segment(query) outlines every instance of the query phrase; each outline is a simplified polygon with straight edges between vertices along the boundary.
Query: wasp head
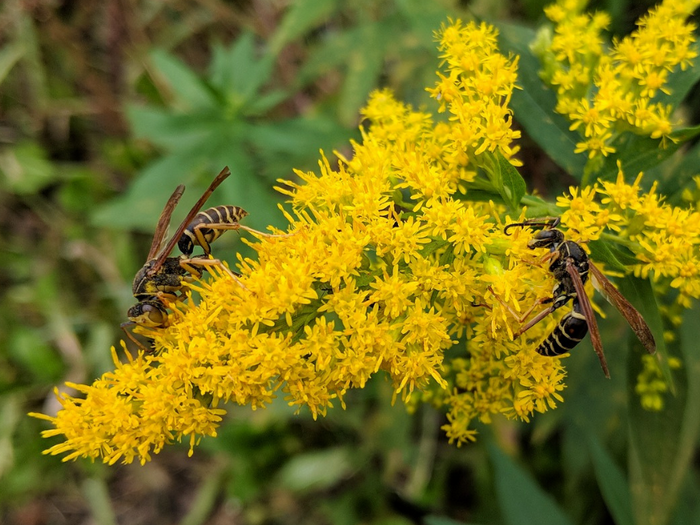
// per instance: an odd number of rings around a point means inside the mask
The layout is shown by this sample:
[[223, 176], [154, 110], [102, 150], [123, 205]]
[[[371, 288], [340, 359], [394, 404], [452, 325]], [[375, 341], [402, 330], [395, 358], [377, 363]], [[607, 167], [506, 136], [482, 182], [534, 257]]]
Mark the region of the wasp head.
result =
[[552, 248], [561, 244], [565, 238], [562, 231], [555, 229], [545, 229], [537, 232], [528, 243], [528, 248], [532, 249], [539, 248]]
[[138, 325], [151, 328], [155, 328], [164, 326], [167, 316], [167, 312], [165, 307], [161, 301], [157, 300], [146, 300], [138, 303], [130, 308], [127, 313], [128, 319]]

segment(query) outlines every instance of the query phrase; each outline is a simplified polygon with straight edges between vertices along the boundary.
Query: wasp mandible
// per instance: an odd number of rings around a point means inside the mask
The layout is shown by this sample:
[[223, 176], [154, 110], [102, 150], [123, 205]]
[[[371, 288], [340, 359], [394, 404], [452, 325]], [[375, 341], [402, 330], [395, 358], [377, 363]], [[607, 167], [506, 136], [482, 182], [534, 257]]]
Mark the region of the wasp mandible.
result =
[[566, 239], [564, 233], [556, 227], [560, 224], [560, 218], [544, 218], [509, 224], [503, 231], [509, 236], [508, 230], [515, 227], [542, 227], [527, 244], [530, 249], [549, 248], [549, 253], [542, 259], [549, 262], [549, 270], [557, 281], [552, 292], [552, 296], [538, 301], [518, 319], [523, 323], [539, 304], [551, 304], [535, 316], [516, 333], [515, 337], [521, 335], [554, 311], [572, 301], [572, 311], [565, 315], [556, 327], [536, 348], [537, 353], [547, 356], [557, 356], [572, 350], [585, 336], [590, 331], [592, 343], [606, 377], [610, 377], [595, 316], [589, 298], [584, 289], [589, 273], [592, 274], [594, 285], [602, 294], [625, 318], [646, 350], [652, 354], [656, 351], [655, 341], [650, 329], [640, 313], [633, 306], [615, 287], [594, 264], [579, 244]]
[[[210, 243], [217, 239], [225, 229], [248, 229], [237, 224], [238, 220], [246, 216], [245, 210], [234, 206], [219, 206], [200, 213], [200, 210], [213, 192], [230, 174], [229, 168], [225, 167], [212, 182], [190, 211], [169, 240], [165, 241], [171, 217], [185, 189], [184, 185], [179, 185], [167, 201], [158, 221], [146, 262], [136, 275], [133, 282], [132, 291], [138, 302], [127, 311], [129, 322], [122, 323], [121, 327], [127, 336], [140, 347], [145, 348], [127, 329], [128, 326], [138, 325], [153, 328], [164, 327], [168, 318], [166, 302], [177, 300], [186, 283], [201, 277], [205, 267], [217, 266], [243, 287], [238, 277], [219, 260], [209, 258], [211, 252]], [[198, 256], [192, 256], [195, 244], [201, 246], [205, 253]], [[177, 256], [168, 256], [177, 243], [183, 255]], [[226, 210], [220, 215], [212, 215], [211, 210]]]

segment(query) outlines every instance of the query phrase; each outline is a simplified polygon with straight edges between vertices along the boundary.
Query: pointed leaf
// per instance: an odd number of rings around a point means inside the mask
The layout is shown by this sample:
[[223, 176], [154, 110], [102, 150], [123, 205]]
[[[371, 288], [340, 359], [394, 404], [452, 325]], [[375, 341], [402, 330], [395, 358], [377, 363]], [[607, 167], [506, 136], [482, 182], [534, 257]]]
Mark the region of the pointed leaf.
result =
[[[683, 71], [678, 67], [668, 75], [666, 87], [671, 95], [667, 95], [660, 90], [651, 102], [658, 102], [671, 105], [673, 108], [677, 108], [691, 89], [700, 79], [700, 68], [696, 67], [689, 67]], [[690, 51], [700, 55], [700, 44], [696, 42], [690, 46]]]
[[273, 54], [277, 54], [286, 44], [299, 37], [319, 25], [333, 13], [338, 8], [338, 0], [298, 0], [292, 2], [277, 30], [270, 40], [270, 47]]
[[176, 98], [175, 103], [187, 109], [200, 109], [213, 108], [217, 106], [217, 101], [211, 90], [199, 76], [183, 62], [161, 49], [156, 49], [150, 53], [150, 57], [157, 72], [161, 74], [167, 82], [170, 89]]
[[278, 475], [281, 485], [287, 489], [298, 492], [306, 492], [326, 488], [331, 486], [350, 474], [353, 468], [349, 451], [343, 447], [338, 447], [320, 451], [307, 453], [295, 456], [283, 466]]
[[533, 524], [544, 525], [572, 525], [572, 521], [567, 517], [550, 495], [543, 491], [529, 475], [509, 457], [493, 444], [489, 448], [489, 454], [494, 467], [496, 490], [500, 509], [506, 525], [529, 525]]
[[606, 268], [620, 272], [626, 273], [630, 265], [640, 262], [629, 251], [625, 252], [623, 248], [618, 247], [615, 243], [599, 239], [600, 240], [591, 241], [587, 244], [591, 251], [591, 258], [596, 262], [604, 263]]
[[526, 183], [516, 168], [502, 155], [500, 151], [496, 151], [496, 155], [500, 172], [501, 187], [498, 189], [507, 205], [508, 204], [510, 211], [516, 214], [520, 207], [520, 202], [526, 191]]
[[630, 409], [630, 482], [635, 516], [637, 525], [658, 524], [663, 525], [669, 522], [675, 502], [690, 467], [700, 431], [700, 420], [697, 416], [700, 410], [700, 348], [697, 343], [700, 338], [700, 326], [697, 308], [686, 312], [681, 327], [680, 348], [684, 357], [683, 368], [676, 372], [676, 395], [666, 395], [664, 399], [665, 405], [661, 411], [653, 412], [642, 409], [634, 387], [641, 365], [637, 356], [630, 354], [630, 378], [628, 392], [628, 402]]
[[683, 153], [683, 157], [679, 165], [674, 167], [673, 171], [659, 181], [659, 193], [667, 198], [668, 201], [676, 205], [680, 203], [682, 193], [685, 188], [690, 185], [695, 186], [694, 177], [698, 175], [698, 166], [700, 166], [700, 144], [696, 144], [691, 148]]
[[393, 28], [387, 27], [381, 23], [362, 25], [357, 35], [358, 39], [353, 47], [353, 51], [347, 58], [347, 74], [340, 94], [339, 111], [341, 121], [346, 124], [352, 124], [356, 123], [359, 109], [364, 105], [372, 89], [376, 87], [379, 76], [382, 71], [386, 41], [385, 37], [393, 33]]
[[127, 107], [126, 112], [135, 137], [148, 140], [154, 144], [171, 151], [180, 151], [191, 148], [198, 143], [207, 143], [211, 141], [212, 136], [217, 136], [223, 127], [230, 127], [234, 123], [224, 120], [220, 111], [202, 111], [190, 114], [175, 114], [168, 110], [147, 106], [140, 106], [132, 105]]
[[[606, 157], [603, 167], [596, 175], [597, 180], [616, 180], [618, 172], [617, 160], [621, 162], [627, 181], [634, 181], [639, 172], [647, 171], [659, 165], [673, 155], [684, 143], [700, 134], [700, 126], [681, 129], [673, 132], [670, 140], [665, 141], [640, 136], [630, 133], [624, 133], [612, 144], [617, 154]], [[650, 186], [651, 180], [646, 182]]]
[[209, 76], [211, 83], [223, 93], [227, 94], [227, 104], [236, 108], [243, 106], [249, 101], [270, 78], [274, 64], [274, 55], [268, 52], [259, 57], [254, 35], [247, 31], [239, 37], [228, 49], [218, 48], [211, 64]]
[[348, 50], [353, 48], [358, 38], [356, 30], [350, 30], [342, 33], [336, 34], [331, 38], [323, 40], [320, 44], [312, 48], [307, 59], [301, 67], [298, 76], [298, 81], [301, 85], [305, 85], [335, 68], [346, 63], [348, 55]]
[[514, 90], [510, 105], [514, 112], [515, 119], [524, 127], [528, 134], [547, 154], [558, 165], [577, 179], [581, 179], [586, 162], [585, 155], [574, 154], [576, 144], [580, 141], [580, 137], [569, 129], [570, 123], [562, 116], [555, 112], [556, 96], [554, 92], [545, 87], [538, 74], [541, 67], [539, 60], [531, 53], [530, 44], [535, 39], [535, 32], [530, 29], [512, 24], [498, 23], [497, 26], [500, 32], [499, 45], [503, 52], [509, 52], [519, 55], [518, 84], [522, 89]]
[[0, 83], [1, 85], [9, 72], [25, 53], [25, 47], [19, 42], [13, 42], [9, 43], [5, 43], [1, 49], [0, 47]]
[[613, 517], [616, 525], [634, 525], [628, 484], [622, 471], [615, 463], [613, 459], [603, 447], [599, 439], [592, 432], [589, 436], [589, 448], [598, 484], [608, 509]]
[[[625, 297], [641, 314], [652, 331], [656, 344], [657, 353], [662, 371], [671, 391], [675, 388], [668, 362], [668, 353], [664, 337], [664, 330], [663, 323], [652, 284], [650, 279], [642, 279], [629, 275], [618, 281], [620, 291]], [[633, 335], [634, 341], [634, 348], [641, 351], [635, 356], [639, 360], [641, 354], [647, 352]]]

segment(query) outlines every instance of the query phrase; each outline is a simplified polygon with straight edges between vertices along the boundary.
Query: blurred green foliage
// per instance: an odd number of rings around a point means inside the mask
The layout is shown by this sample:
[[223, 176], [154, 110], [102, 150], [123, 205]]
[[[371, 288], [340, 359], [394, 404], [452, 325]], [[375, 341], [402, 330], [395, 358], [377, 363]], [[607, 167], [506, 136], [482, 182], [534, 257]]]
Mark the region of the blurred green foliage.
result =
[[[63, 464], [40, 453], [50, 442], [39, 437], [42, 423], [25, 417], [26, 411], [56, 411], [51, 389], [68, 381], [87, 382], [112, 366], [108, 349], [122, 336], [117, 328], [133, 299], [129, 282], [142, 263], [161, 207], [177, 183], [189, 186], [173, 221], [179, 220], [219, 169], [228, 164], [234, 175], [212, 196], [212, 204], [238, 204], [251, 212], [246, 224], [259, 229], [281, 221], [273, 188], [276, 178], [293, 178], [292, 168], [313, 169], [320, 148], [350, 155], [349, 139], [358, 137], [358, 112], [373, 87], [388, 86], [413, 105], [430, 107], [423, 88], [433, 84], [437, 57], [432, 34], [448, 16], [499, 21], [503, 50], [520, 53], [520, 90], [512, 104], [524, 132], [522, 156], [529, 185], [552, 197], [583, 175], [585, 160], [560, 144], [571, 139], [567, 124], [552, 114], [553, 97], [539, 85], [536, 60], [527, 47], [544, 2], [476, 2], [467, 9], [457, 2], [319, 0], [179, 3], [175, 2], [36, 3], [7, 0], [0, 9], [0, 339], [0, 522], [11, 524], [95, 523], [396, 524], [535, 523], [700, 524], [700, 479], [695, 457], [700, 429], [700, 366], [698, 308], [688, 312], [668, 350], [684, 359], [684, 368], [674, 373], [676, 393], [663, 413], [642, 412], [631, 381], [638, 371], [640, 355], [614, 318], [600, 323], [614, 380], [604, 382], [587, 343], [567, 361], [570, 378], [562, 407], [525, 425], [500, 419], [483, 429], [477, 444], [460, 449], [447, 444], [439, 428], [442, 416], [427, 409], [410, 416], [402, 405], [392, 406], [389, 384], [377, 381], [347, 397], [348, 410], [337, 408], [321, 421], [292, 411], [281, 399], [262, 412], [233, 407], [228, 423], [190, 459], [183, 448], [167, 450], [145, 466], [106, 467], [82, 462]], [[662, 157], [643, 154], [660, 151], [641, 140], [621, 147], [675, 204], [697, 171], [699, 147], [666, 149]], [[603, 5], [613, 16], [614, 31], [625, 34], [648, 5], [612, 0]], [[700, 104], [692, 88], [700, 74], [698, 67], [674, 79], [678, 105], [685, 98], [689, 114], [699, 115]], [[216, 251], [229, 260], [244, 247], [229, 233]], [[697, 129], [680, 131], [689, 139]]]

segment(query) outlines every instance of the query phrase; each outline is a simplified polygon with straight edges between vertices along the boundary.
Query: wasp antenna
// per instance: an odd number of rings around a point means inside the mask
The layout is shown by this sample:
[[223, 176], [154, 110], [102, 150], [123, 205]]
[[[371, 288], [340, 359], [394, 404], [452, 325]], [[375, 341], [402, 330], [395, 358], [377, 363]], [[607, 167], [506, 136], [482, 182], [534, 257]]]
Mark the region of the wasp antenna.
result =
[[517, 223], [512, 223], [508, 225], [504, 228], [504, 233], [509, 236], [508, 229], [515, 227], [542, 227], [548, 229], [553, 229], [560, 225], [561, 221], [559, 217], [544, 217], [546, 218], [532, 219]]

